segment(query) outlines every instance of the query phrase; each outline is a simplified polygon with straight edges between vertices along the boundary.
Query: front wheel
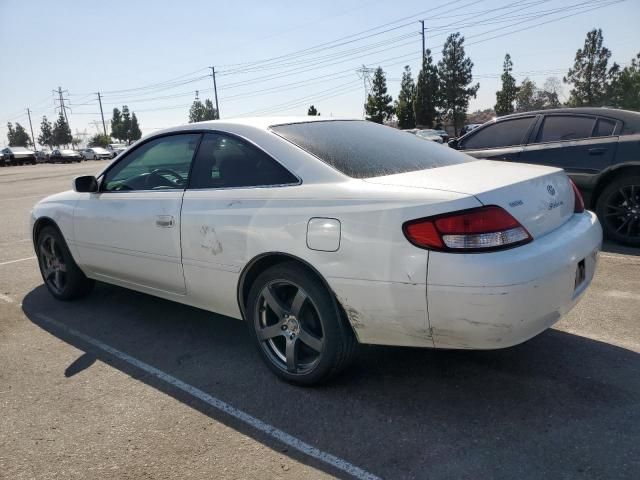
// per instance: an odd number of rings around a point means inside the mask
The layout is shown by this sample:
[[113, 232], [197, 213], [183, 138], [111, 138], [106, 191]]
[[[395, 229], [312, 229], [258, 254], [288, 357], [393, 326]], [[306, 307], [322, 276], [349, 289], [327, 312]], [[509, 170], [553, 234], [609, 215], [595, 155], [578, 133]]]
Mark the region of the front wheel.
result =
[[258, 276], [251, 288], [246, 309], [248, 326], [264, 361], [275, 374], [286, 381], [301, 385], [314, 385], [329, 379], [348, 365], [355, 351], [356, 339], [350, 327], [337, 309], [333, 297], [320, 280], [295, 263], [288, 262], [269, 268]]
[[87, 278], [74, 261], [64, 239], [57, 229], [52, 226], [45, 226], [38, 236], [36, 252], [42, 277], [47, 288], [54, 297], [60, 300], [72, 300], [83, 296], [90, 292], [94, 286], [94, 281]]
[[615, 179], [603, 190], [598, 199], [596, 207], [596, 212], [602, 224], [605, 236], [618, 242], [633, 246], [640, 246], [640, 176], [630, 176]]

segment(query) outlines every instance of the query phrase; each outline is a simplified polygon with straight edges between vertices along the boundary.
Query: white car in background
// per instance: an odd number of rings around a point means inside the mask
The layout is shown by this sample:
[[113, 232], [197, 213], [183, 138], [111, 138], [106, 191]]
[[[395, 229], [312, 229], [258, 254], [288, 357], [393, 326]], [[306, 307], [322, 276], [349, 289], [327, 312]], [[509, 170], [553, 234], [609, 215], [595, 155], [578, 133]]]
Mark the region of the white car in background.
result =
[[584, 210], [581, 197], [563, 170], [540, 166], [478, 160], [392, 128], [358, 120], [312, 119], [305, 117], [201, 122], [160, 131], [137, 142], [98, 175], [75, 178], [73, 190], [48, 197], [34, 206], [31, 221], [34, 243], [44, 281], [52, 296], [66, 301], [89, 293], [96, 279], [244, 320], [268, 367], [283, 379], [300, 384], [312, 384], [327, 379], [347, 365], [357, 343], [456, 349], [497, 349], [524, 342], [554, 324], [578, 302], [593, 277], [603, 234], [595, 214]]
[[443, 139], [440, 134], [438, 134], [435, 130], [426, 129], [422, 130], [418, 130], [415, 135], [419, 138], [426, 140], [431, 141], [442, 144], [443, 143]]
[[127, 145], [123, 144], [114, 143], [112, 144], [108, 144], [106, 150], [111, 154], [111, 158], [114, 158], [121, 153], [127, 149]]
[[85, 160], [94, 160], [111, 159], [113, 155], [109, 151], [101, 147], [91, 147], [83, 150], [82, 155]]

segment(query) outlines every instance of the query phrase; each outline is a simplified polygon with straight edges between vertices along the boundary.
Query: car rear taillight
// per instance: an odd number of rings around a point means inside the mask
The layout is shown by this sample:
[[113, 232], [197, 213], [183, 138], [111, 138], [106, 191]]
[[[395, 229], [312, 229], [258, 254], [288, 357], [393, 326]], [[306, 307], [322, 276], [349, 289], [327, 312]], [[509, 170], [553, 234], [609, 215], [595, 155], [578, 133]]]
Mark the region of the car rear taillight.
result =
[[574, 213], [583, 213], [585, 209], [585, 206], [584, 201], [582, 195], [575, 184], [570, 178], [569, 180], [570, 182], [574, 192]]
[[487, 206], [410, 221], [403, 224], [403, 230], [406, 237], [412, 244], [421, 248], [445, 251], [473, 252], [505, 249], [530, 242], [532, 238], [527, 230], [512, 216], [505, 210], [498, 206]]

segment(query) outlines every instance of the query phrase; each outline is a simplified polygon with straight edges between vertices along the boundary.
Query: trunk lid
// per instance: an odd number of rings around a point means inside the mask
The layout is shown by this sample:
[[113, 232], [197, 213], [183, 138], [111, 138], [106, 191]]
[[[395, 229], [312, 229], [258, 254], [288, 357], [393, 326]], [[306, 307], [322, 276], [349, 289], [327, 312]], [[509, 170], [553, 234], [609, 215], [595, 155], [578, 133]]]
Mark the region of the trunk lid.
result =
[[475, 196], [483, 205], [496, 205], [505, 209], [523, 225], [535, 239], [561, 226], [573, 215], [575, 198], [568, 176], [560, 169], [549, 167], [534, 165], [482, 160], [432, 169], [365, 179], [366, 182], [377, 184], [441, 190], [466, 194]]

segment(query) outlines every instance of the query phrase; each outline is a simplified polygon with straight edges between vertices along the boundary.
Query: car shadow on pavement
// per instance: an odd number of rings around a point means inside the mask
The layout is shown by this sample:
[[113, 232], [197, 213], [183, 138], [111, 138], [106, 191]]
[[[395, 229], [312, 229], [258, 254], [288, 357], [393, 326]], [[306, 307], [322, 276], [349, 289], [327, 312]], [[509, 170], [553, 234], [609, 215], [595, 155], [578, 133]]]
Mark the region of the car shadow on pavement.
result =
[[90, 374], [93, 356], [278, 451], [341, 478], [347, 475], [285, 447], [263, 434], [175, 388], [44, 320], [43, 315], [169, 374], [308, 443], [383, 478], [633, 478], [640, 470], [640, 354], [619, 347], [552, 329], [522, 345], [499, 351], [437, 351], [422, 349], [362, 346], [354, 365], [329, 384], [314, 388], [295, 387], [276, 379], [262, 363], [242, 322], [116, 287], [99, 284], [89, 297], [72, 303], [56, 302], [41, 285], [23, 298], [23, 311], [33, 323], [88, 355], [70, 370], [85, 368], [84, 375]]
[[610, 253], [620, 254], [634, 256], [640, 256], [640, 248], [624, 245], [607, 240], [603, 244], [602, 251]]

